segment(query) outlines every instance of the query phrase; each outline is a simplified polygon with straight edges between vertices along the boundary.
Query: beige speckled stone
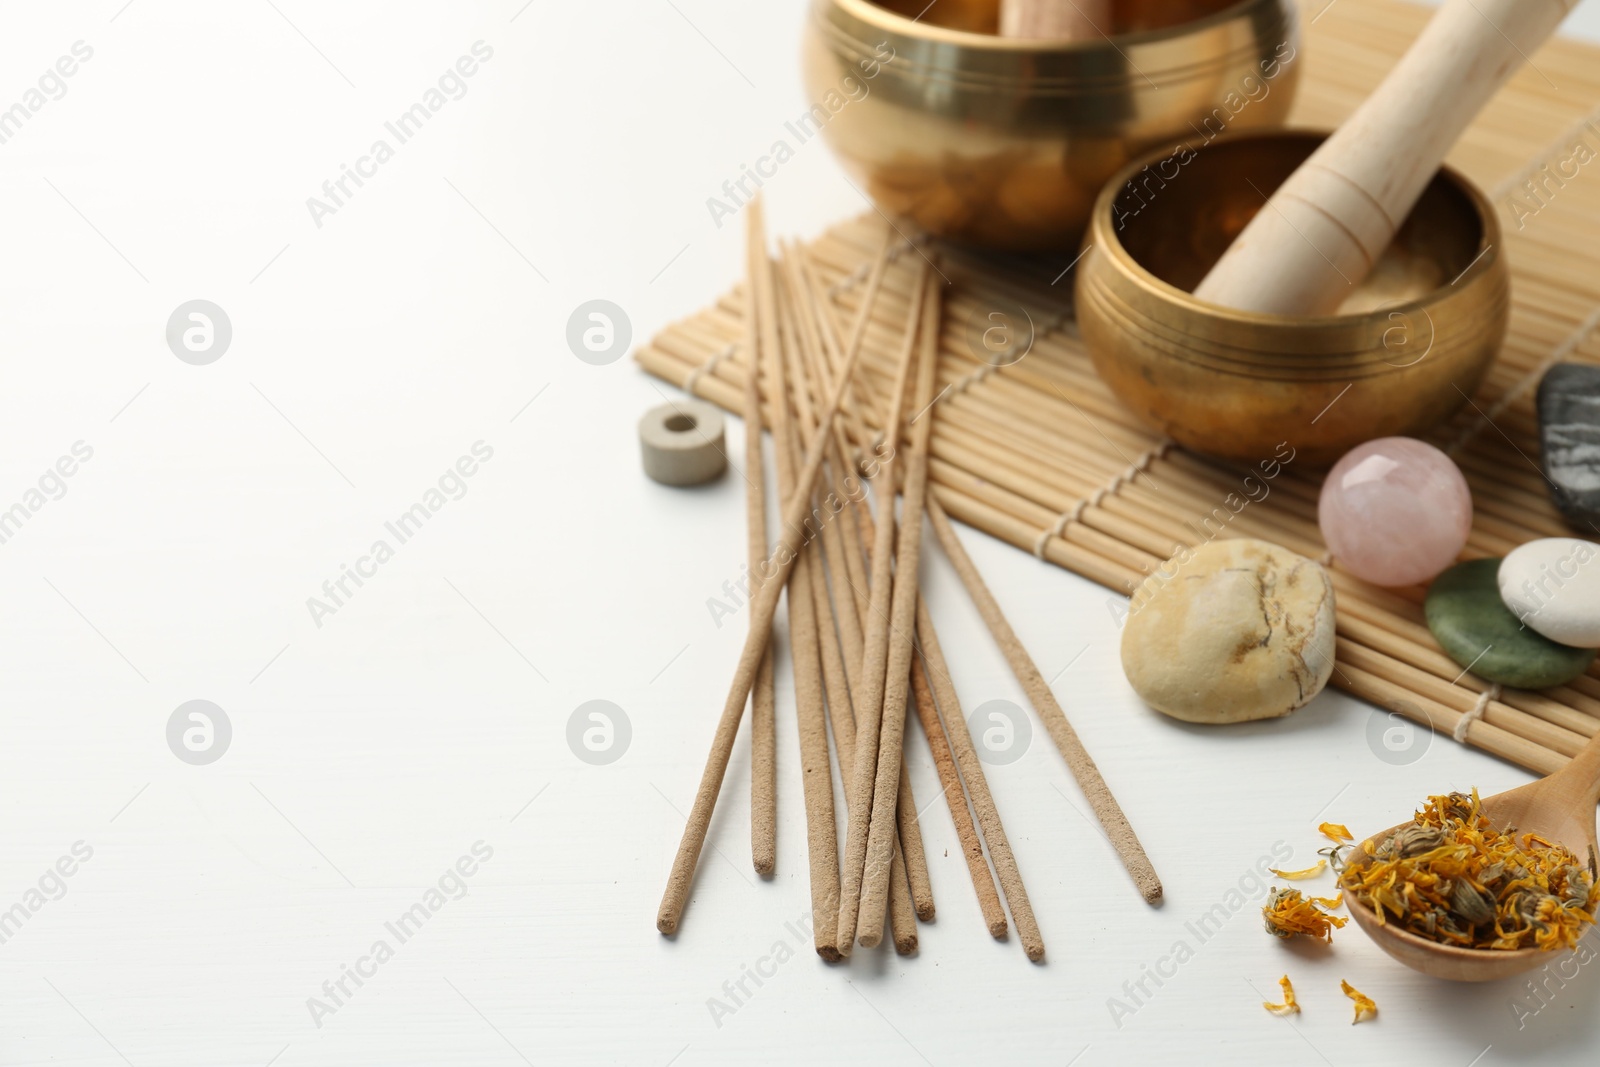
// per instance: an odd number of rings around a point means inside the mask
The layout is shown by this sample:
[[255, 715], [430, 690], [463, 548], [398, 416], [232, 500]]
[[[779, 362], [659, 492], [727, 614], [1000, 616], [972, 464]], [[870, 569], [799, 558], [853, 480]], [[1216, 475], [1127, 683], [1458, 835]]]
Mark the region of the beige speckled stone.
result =
[[1227, 539], [1180, 551], [1140, 585], [1133, 597], [1122, 638], [1121, 657], [1130, 684], [1149, 705], [1171, 716], [1191, 722], [1228, 723], [1283, 716], [1310, 701], [1325, 685], [1333, 669], [1335, 645], [1334, 589], [1322, 566], [1272, 543], [1248, 539]]

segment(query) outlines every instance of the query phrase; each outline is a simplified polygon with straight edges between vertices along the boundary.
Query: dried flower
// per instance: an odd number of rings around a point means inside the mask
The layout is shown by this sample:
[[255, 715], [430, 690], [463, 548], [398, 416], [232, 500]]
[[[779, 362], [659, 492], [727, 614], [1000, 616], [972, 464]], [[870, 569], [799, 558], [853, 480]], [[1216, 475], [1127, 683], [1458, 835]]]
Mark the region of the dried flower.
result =
[[1341, 906], [1342, 898], [1306, 898], [1296, 889], [1274, 887], [1263, 910], [1265, 925], [1268, 932], [1285, 939], [1301, 934], [1331, 942], [1331, 929], [1345, 925], [1347, 918], [1326, 914], [1321, 908], [1335, 908]]
[[1288, 976], [1284, 975], [1280, 980], [1280, 984], [1284, 997], [1284, 1004], [1275, 1004], [1268, 1002], [1263, 1002], [1263, 1007], [1274, 1014], [1284, 1016], [1300, 1012], [1301, 1010], [1296, 1000], [1293, 987]]
[[1431, 797], [1413, 821], [1382, 841], [1363, 845], [1369, 862], [1342, 868], [1338, 881], [1383, 924], [1394, 921], [1410, 932], [1438, 942], [1485, 949], [1572, 948], [1593, 919], [1598, 897], [1593, 874], [1568, 850], [1533, 833], [1518, 834], [1514, 828], [1495, 829], [1481, 813], [1477, 790]]
[[1380, 858], [1410, 858], [1435, 849], [1444, 843], [1445, 838], [1443, 833], [1438, 827], [1419, 825], [1413, 825], [1401, 829], [1380, 844], [1377, 854]]
[[1327, 822], [1322, 822], [1318, 828], [1319, 832], [1335, 842], [1346, 842], [1353, 841], [1353, 836], [1344, 825]]
[[1352, 1021], [1352, 1025], [1361, 1021], [1363, 1017], [1371, 1018], [1377, 1015], [1377, 1007], [1374, 1001], [1357, 990], [1346, 981], [1341, 980], [1341, 987], [1345, 995], [1354, 1002], [1354, 1017]]

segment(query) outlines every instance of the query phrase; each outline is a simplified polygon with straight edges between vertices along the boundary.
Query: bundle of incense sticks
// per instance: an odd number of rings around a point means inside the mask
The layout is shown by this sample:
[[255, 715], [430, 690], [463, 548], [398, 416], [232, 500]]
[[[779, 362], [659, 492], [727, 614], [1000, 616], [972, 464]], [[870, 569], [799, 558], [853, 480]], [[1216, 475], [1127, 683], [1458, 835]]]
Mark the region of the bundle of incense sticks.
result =
[[[886, 391], [856, 369], [891, 253], [893, 232], [887, 226], [854, 320], [846, 330], [815, 266], [800, 245], [784, 244], [775, 260], [768, 251], [760, 199], [747, 206], [748, 250], [744, 330], [747, 510], [752, 592], [747, 636], [658, 913], [660, 932], [676, 934], [748, 700], [752, 722], [752, 862], [763, 876], [773, 873], [776, 851], [776, 700], [771, 651], [774, 619], [785, 588], [804, 796], [815, 948], [824, 959], [838, 960], [881, 942], [886, 924], [901, 955], [917, 950], [917, 920], [932, 921], [935, 905], [904, 750], [910, 714], [924, 730], [985, 923], [992, 937], [1008, 936], [1007, 907], [1028, 958], [1042, 960], [1044, 944], [1016, 861], [989, 789], [919, 583], [924, 516], [1146, 902], [1160, 900], [1160, 882], [1115, 799], [929, 490], [929, 442], [943, 317], [940, 278], [931, 261], [918, 264]], [[776, 544], [768, 546], [762, 429], [771, 432], [781, 519]], [[836, 758], [846, 811], [835, 812], [832, 772]], [[846, 824], [840, 850], [839, 814]]]

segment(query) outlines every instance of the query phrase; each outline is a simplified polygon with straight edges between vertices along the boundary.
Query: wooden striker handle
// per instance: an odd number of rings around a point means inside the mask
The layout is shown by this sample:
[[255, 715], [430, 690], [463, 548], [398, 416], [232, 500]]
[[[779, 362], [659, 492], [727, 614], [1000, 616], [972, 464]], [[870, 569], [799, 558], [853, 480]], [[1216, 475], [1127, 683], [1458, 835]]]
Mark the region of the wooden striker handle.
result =
[[1437, 170], [1448, 150], [1487, 100], [1558, 25], [1576, 0], [1447, 0], [1414, 43], [1370, 97], [1282, 184], [1193, 292], [1200, 299], [1242, 310], [1297, 315], [1330, 315], [1366, 276]]

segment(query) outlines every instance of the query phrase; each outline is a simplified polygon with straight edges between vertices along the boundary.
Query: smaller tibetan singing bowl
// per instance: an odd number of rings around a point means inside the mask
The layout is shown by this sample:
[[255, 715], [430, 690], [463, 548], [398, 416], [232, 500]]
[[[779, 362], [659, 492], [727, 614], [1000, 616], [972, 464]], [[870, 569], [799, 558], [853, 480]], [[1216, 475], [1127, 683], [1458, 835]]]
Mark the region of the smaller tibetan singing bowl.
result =
[[998, 37], [999, 0], [812, 0], [803, 40], [802, 65], [807, 108], [784, 126], [781, 143], [793, 150], [820, 132], [856, 184], [885, 214], [905, 219], [934, 236], [995, 250], [1061, 252], [1077, 246], [1100, 188], [1125, 163], [1155, 145], [1231, 130], [1280, 127], [1288, 114], [1300, 72], [1298, 26], [1294, 0], [1113, 0], [1109, 35], [1076, 42]]
[[1254, 463], [1286, 441], [1312, 463], [1333, 460], [1356, 444], [1379, 437], [1420, 434], [1448, 417], [1473, 393], [1505, 337], [1509, 311], [1509, 274], [1494, 210], [1482, 193], [1452, 167], [1441, 168], [1374, 269], [1332, 317], [1301, 317], [1242, 312], [1197, 300], [1190, 292], [1273, 191], [1318, 146], [1325, 134], [1305, 130], [1228, 134], [1198, 148], [1169, 148], [1127, 165], [1102, 191], [1090, 222], [1076, 284], [1076, 312], [1081, 335], [1102, 380], [1140, 417], [1187, 448]]

